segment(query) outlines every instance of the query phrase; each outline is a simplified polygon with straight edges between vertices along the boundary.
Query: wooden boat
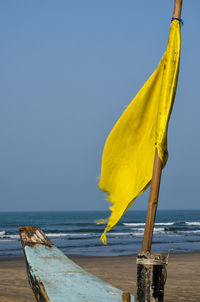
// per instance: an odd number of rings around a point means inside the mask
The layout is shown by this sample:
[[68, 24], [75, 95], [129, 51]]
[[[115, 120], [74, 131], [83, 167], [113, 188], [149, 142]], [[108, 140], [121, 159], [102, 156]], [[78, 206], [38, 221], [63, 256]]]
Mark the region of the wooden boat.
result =
[[[105, 302], [103, 301], [115, 302], [130, 301], [130, 293], [124, 293], [120, 290], [91, 274], [90, 274], [72, 261], [57, 248], [53, 244], [39, 227], [27, 226], [19, 228], [21, 240], [26, 261], [29, 282], [32, 289], [38, 302]], [[131, 302], [135, 300], [131, 295]]]

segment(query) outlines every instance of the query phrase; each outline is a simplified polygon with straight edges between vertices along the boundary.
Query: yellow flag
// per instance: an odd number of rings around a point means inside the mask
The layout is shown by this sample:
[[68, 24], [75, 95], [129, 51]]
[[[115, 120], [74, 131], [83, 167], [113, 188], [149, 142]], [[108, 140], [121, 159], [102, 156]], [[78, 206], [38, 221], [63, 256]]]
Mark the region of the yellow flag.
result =
[[167, 134], [168, 124], [175, 96], [177, 84], [179, 68], [181, 39], [180, 38], [180, 22], [177, 20], [172, 20], [167, 48], [157, 68], [124, 112], [112, 130], [105, 144], [102, 160], [101, 175], [99, 185], [100, 189], [104, 191], [108, 194], [108, 200], [113, 204], [110, 208], [112, 212], [105, 230], [101, 237], [102, 243], [107, 244], [105, 233], [115, 226], [122, 216], [138, 196], [145, 191], [150, 184], [152, 178], [155, 150], [157, 148], [159, 156], [163, 163], [164, 168], [168, 158], [167, 143]]

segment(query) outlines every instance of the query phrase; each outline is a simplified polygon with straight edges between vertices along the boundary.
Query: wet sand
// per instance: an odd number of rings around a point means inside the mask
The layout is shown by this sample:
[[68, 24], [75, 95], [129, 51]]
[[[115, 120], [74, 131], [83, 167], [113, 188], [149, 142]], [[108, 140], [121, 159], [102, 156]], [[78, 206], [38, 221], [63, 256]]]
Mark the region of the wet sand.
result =
[[[184, 253], [180, 254], [170, 254], [169, 263], [167, 269], [168, 275], [165, 287], [165, 302], [181, 302], [185, 301], [200, 302], [200, 253]], [[109, 257], [69, 257], [89, 272], [108, 282], [124, 291], [129, 291], [134, 294], [136, 282], [136, 255], [131, 256]], [[0, 302], [32, 302], [36, 301], [32, 292], [29, 286], [26, 271], [25, 261], [21, 258], [15, 259], [0, 259]]]

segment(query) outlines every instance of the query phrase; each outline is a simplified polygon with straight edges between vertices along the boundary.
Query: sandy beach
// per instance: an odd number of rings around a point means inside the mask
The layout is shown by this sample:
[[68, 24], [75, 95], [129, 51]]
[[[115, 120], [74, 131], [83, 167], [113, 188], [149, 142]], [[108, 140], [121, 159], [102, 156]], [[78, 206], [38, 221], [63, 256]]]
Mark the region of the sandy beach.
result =
[[[165, 290], [165, 302], [180, 301], [178, 302], [187, 301], [200, 302], [200, 253], [181, 254], [170, 254], [169, 264], [167, 268], [168, 275]], [[136, 281], [136, 255], [131, 256], [109, 257], [69, 257], [89, 272], [114, 285], [124, 291], [129, 291], [134, 294]], [[23, 258], [14, 259], [4, 259], [0, 260], [0, 302], [34, 302], [35, 299], [28, 283], [26, 271], [25, 262]]]

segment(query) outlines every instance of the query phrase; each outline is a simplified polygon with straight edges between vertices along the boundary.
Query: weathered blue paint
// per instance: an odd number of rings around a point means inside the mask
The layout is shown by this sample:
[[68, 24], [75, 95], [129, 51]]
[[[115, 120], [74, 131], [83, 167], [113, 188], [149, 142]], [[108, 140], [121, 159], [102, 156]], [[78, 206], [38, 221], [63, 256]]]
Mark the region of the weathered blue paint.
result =
[[[33, 279], [40, 280], [43, 284], [47, 294], [51, 302], [122, 302], [122, 291], [88, 273], [68, 258], [58, 249], [55, 246], [49, 247], [40, 244], [33, 247], [26, 246], [24, 248], [26, 256], [30, 269], [30, 273]], [[135, 300], [131, 295], [131, 302]]]

